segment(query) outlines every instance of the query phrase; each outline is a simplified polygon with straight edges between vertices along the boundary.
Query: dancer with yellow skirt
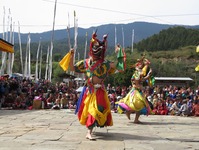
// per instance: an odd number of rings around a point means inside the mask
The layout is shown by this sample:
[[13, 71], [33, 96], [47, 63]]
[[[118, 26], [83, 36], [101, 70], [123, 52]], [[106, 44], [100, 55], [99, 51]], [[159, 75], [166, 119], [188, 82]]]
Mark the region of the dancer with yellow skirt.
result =
[[[79, 73], [83, 73], [86, 75], [87, 81], [84, 86], [77, 103], [76, 113], [81, 124], [86, 126], [88, 130], [87, 135], [86, 133], [86, 138], [90, 140], [96, 140], [92, 136], [92, 132], [94, 127], [103, 127], [112, 126], [113, 124], [109, 98], [105, 88], [104, 81], [108, 75], [115, 73], [116, 69], [121, 71], [121, 67], [124, 63], [120, 56], [116, 65], [114, 62], [112, 62], [104, 59], [105, 55], [105, 52], [107, 48], [107, 35], [103, 35], [103, 39], [101, 42], [97, 37], [96, 31], [92, 36], [90, 44], [89, 58], [82, 60], [78, 62], [74, 65], [73, 61], [74, 57], [74, 50], [72, 49], [66, 57], [65, 62], [69, 63], [70, 70]], [[61, 61], [61, 65], [63, 69], [68, 65]]]
[[130, 115], [131, 113], [135, 113], [135, 116], [134, 123], [143, 123], [139, 121], [140, 114], [144, 114], [148, 115], [148, 114], [152, 113], [148, 100], [145, 98], [149, 95], [145, 94], [150, 92], [143, 93], [143, 86], [146, 86], [147, 83], [148, 89], [146, 90], [150, 90], [150, 88], [154, 85], [154, 81], [155, 81], [152, 75], [152, 70], [149, 66], [150, 63], [149, 60], [143, 58], [139, 60], [138, 60], [135, 66], [135, 70], [131, 78], [132, 86], [132, 88], [126, 96], [118, 102], [118, 113], [123, 113], [125, 112], [128, 119], [130, 120]]

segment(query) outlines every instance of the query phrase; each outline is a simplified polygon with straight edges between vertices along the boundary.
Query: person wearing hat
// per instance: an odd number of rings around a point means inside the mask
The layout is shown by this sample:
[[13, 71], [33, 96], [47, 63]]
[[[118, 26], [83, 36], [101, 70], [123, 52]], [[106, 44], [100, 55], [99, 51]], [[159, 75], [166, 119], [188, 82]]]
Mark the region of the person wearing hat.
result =
[[92, 132], [94, 127], [104, 127], [111, 126], [113, 125], [113, 121], [111, 111], [111, 107], [107, 92], [104, 84], [104, 80], [111, 74], [115, 73], [118, 68], [117, 69], [118, 64], [105, 59], [105, 53], [107, 49], [107, 40], [108, 36], [107, 34], [103, 36], [103, 40], [101, 42], [97, 37], [97, 36], [96, 32], [94, 32], [91, 39], [90, 44], [89, 58], [80, 61], [75, 64], [74, 63], [74, 54], [75, 52], [73, 48], [69, 51], [70, 55], [69, 66], [71, 71], [75, 71], [77, 73], [84, 73], [86, 76], [87, 80], [78, 100], [76, 109], [76, 113], [78, 117], [80, 124], [84, 125], [87, 127], [88, 131], [86, 135], [86, 138], [90, 140], [95, 140], [92, 136]]

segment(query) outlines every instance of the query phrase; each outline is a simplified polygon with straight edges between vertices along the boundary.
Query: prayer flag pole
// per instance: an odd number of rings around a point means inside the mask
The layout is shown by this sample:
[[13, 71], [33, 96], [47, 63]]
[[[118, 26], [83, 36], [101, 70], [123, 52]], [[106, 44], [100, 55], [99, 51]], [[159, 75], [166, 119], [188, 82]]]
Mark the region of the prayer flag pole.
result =
[[41, 79], [41, 74], [42, 62], [42, 47], [41, 45], [40, 58], [40, 62], [39, 75], [39, 79]]
[[40, 50], [41, 40], [41, 38], [40, 38], [38, 47], [37, 52], [36, 58], [36, 62], [35, 75], [35, 79], [37, 82], [38, 78], [38, 62]]
[[[3, 75], [4, 74], [5, 64], [6, 66], [6, 61], [7, 53], [3, 51], [2, 52], [2, 59], [1, 72], [0, 71], [1, 74], [0, 75]], [[3, 7], [4, 9], [3, 24], [3, 40], [5, 40], [5, 13], [6, 15], [5, 11], [5, 7]]]
[[48, 66], [49, 62], [49, 53], [50, 49], [48, 45], [47, 51], [46, 62], [45, 78], [46, 81], [48, 78], [48, 72], [49, 64]]
[[134, 28], [132, 31], [132, 47], [131, 51], [133, 54], [133, 50], [134, 40]]
[[[24, 70], [23, 63], [23, 59], [22, 56], [23, 58], [22, 53], [22, 49], [21, 42], [20, 29], [20, 24], [18, 21], [18, 37], [19, 41], [20, 55], [21, 69], [23, 75], [25, 74], [23, 74]], [[25, 76], [23, 76], [23, 77], [24, 77]]]
[[115, 25], [115, 47], [117, 44], [117, 30]]
[[49, 75], [48, 79], [51, 83], [52, 73], [52, 54], [53, 48], [54, 34], [55, 21], [56, 11], [57, 0], [55, 0], [54, 11], [53, 26], [52, 32], [51, 43], [50, 48], [49, 63], [49, 74], [47, 75]]

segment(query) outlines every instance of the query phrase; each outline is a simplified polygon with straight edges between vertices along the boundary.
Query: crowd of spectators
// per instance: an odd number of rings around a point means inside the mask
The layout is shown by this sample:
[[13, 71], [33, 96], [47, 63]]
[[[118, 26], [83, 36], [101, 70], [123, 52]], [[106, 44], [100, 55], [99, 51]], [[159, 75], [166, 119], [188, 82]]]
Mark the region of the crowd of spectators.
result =
[[[78, 88], [76, 81], [74, 81], [73, 86], [69, 86], [69, 84], [65, 82], [62, 82], [54, 84], [48, 81], [44, 80], [38, 80], [38, 81], [26, 79], [8, 78], [0, 77], [0, 109], [30, 109], [28, 110], [36, 109], [75, 109], [78, 98], [80, 93], [75, 90]], [[199, 116], [199, 86], [195, 89], [191, 89], [191, 87], [179, 87], [171, 85], [162, 87], [156, 86], [152, 89], [143, 88], [143, 93], [150, 92], [147, 94], [147, 99], [150, 105], [154, 115], [169, 115], [192, 116]], [[115, 87], [108, 84], [107, 89], [108, 94], [111, 104], [112, 111], [117, 112], [117, 106], [115, 103], [125, 96], [131, 88], [131, 86], [128, 87], [124, 86], [123, 87], [119, 86]]]
[[[39, 108], [46, 109], [55, 109], [68, 108], [72, 109], [75, 108], [75, 105], [78, 98], [78, 93], [76, 92], [76, 88], [75, 86], [69, 87], [69, 84], [64, 82], [54, 84], [46, 80], [38, 80], [38, 81], [27, 79], [9, 78], [1, 77], [0, 82], [0, 108], [3, 109], [41, 109]], [[77, 84], [72, 84], [75, 85]]]
[[[168, 115], [189, 116], [199, 116], [199, 86], [195, 89], [191, 89], [191, 87], [179, 87], [171, 85], [167, 85], [169, 86], [158, 87], [160, 86], [155, 86], [155, 87], [151, 89], [147, 88], [143, 88], [142, 94], [143, 93], [145, 93], [147, 99], [150, 105], [154, 115]], [[111, 87], [110, 83], [107, 87], [107, 89], [111, 103], [112, 108], [116, 113], [117, 109], [116, 111], [117, 106], [115, 106], [115, 102], [120, 100], [122, 98], [128, 93], [131, 88], [131, 86], [127, 87], [121, 87], [119, 86], [115, 88], [114, 86]]]

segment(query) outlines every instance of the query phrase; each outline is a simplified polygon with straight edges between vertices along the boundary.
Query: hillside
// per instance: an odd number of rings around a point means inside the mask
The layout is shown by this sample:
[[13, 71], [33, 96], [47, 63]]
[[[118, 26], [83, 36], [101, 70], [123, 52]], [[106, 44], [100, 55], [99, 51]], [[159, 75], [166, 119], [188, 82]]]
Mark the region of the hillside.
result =
[[[121, 34], [121, 25], [125, 30], [125, 46], [128, 41], [129, 45], [130, 46], [126, 46], [125, 49], [127, 56], [127, 69], [124, 74], [119, 74], [115, 75], [108, 80], [108, 82], [114, 82], [113, 85], [130, 85], [129, 80], [132, 74], [131, 66], [135, 63], [137, 59], [141, 57], [141, 54], [145, 53], [147, 58], [151, 61], [151, 67], [153, 68], [154, 76], [164, 77], [168, 76], [173, 77], [190, 77], [195, 80], [195, 85], [199, 84], [198, 73], [194, 70], [199, 61], [199, 54], [195, 52], [196, 45], [199, 41], [199, 26], [189, 27], [184, 27], [164, 25], [145, 23], [134, 23], [135, 39], [137, 39], [137, 43], [134, 46], [133, 54], [131, 51], [132, 28], [132, 24], [120, 25], [116, 26], [118, 35]], [[108, 41], [108, 49], [106, 54], [108, 59], [116, 61], [116, 54], [114, 54], [114, 42], [115, 25], [111, 24], [97, 27], [93, 27], [88, 29], [79, 29], [78, 40], [78, 52], [81, 60], [84, 56], [85, 42], [85, 33], [89, 30], [88, 35], [92, 33], [94, 29], [98, 28], [98, 37], [100, 38], [103, 34], [107, 33], [109, 34]], [[68, 51], [67, 38], [61, 38], [63, 34], [60, 29], [60, 32], [56, 31], [57, 34], [54, 42], [53, 53], [53, 59], [54, 65], [53, 76], [55, 80], [61, 79], [63, 78], [59, 75], [64, 73], [58, 64], [58, 63]], [[19, 44], [15, 42], [15, 61], [14, 72], [20, 72], [19, 48]], [[38, 42], [32, 42], [31, 45], [31, 49], [32, 71], [34, 72], [35, 63], [37, 47], [38, 47]], [[46, 59], [46, 52], [50, 42], [46, 39], [48, 41], [42, 41], [42, 53], [43, 61], [47, 60]], [[22, 45], [23, 53], [25, 56], [26, 43]], [[42, 35], [49, 34], [46, 37], [50, 38], [51, 31], [45, 33], [41, 33]], [[45, 63], [43, 63], [42, 69], [45, 70]], [[122, 36], [117, 37], [118, 43]], [[68, 37], [65, 29], [65, 36]], [[80, 38], [80, 32], [83, 35]], [[36, 35], [35, 33], [35, 38], [40, 36]], [[89, 46], [89, 37], [88, 39], [88, 44]], [[32, 41], [32, 35], [30, 40]], [[60, 38], [59, 40], [56, 38]]]
[[[121, 74], [117, 74], [109, 78], [107, 82], [111, 82], [112, 84], [121, 85], [130, 85], [129, 81], [130, 81], [132, 74], [133, 70], [132, 65], [135, 64], [137, 59], [140, 58], [142, 54], [145, 54], [147, 59], [149, 59], [151, 63], [151, 67], [153, 70], [153, 75], [156, 77], [189, 77], [193, 79], [194, 81], [191, 86], [195, 86], [196, 88], [199, 83], [199, 72], [195, 72], [195, 68], [199, 63], [199, 55], [196, 51], [196, 46], [184, 46], [186, 47], [181, 47], [181, 48], [168, 51], [152, 51], [154, 52], [148, 51], [141, 52], [135, 48], [133, 53], [131, 53], [131, 49], [127, 48], [126, 50], [127, 58], [127, 68], [125, 72]], [[109, 59], [110, 60], [116, 61], [116, 57], [117, 56], [113, 55], [107, 58]]]
[[[115, 42], [115, 27], [117, 31], [117, 42], [122, 43], [122, 29], [123, 27], [124, 35], [125, 39], [124, 46], [127, 47], [132, 45], [132, 31], [134, 28], [134, 43], [136, 43], [151, 36], [155, 34], [158, 34], [161, 30], [166, 29], [167, 29], [174, 26], [175, 25], [160, 24], [145, 22], [133, 22], [135, 23], [121, 24], [110, 24], [98, 26], [94, 26], [86, 29], [87, 28], [78, 28], [78, 39], [80, 42], [79, 41], [78, 45], [82, 45], [83, 44], [81, 41], [85, 41], [85, 36], [87, 31], [88, 35], [89, 40], [92, 34], [95, 29], [98, 29], [98, 33], [99, 39], [104, 34], [109, 34], [108, 41], [109, 39], [109, 46], [114, 46]], [[47, 42], [49, 43], [51, 39], [52, 31], [47, 31], [49, 32], [35, 33], [30, 33], [32, 43], [37, 42], [35, 43], [39, 43], [40, 37], [42, 42]], [[65, 41], [67, 46], [67, 32], [66, 28], [61, 30], [55, 30], [54, 35], [54, 41], [58, 41], [63, 40]], [[22, 43], [27, 43], [27, 41], [28, 33], [26, 34], [21, 34], [21, 39]], [[70, 33], [72, 45], [73, 45], [74, 32], [74, 28], [70, 28]], [[14, 34], [15, 39], [15, 43], [18, 43], [18, 34], [16, 31]], [[199, 26], [184, 26], [187, 28], [199, 29]], [[1, 39], [2, 37], [2, 32], [0, 35]]]
[[157, 34], [152, 35], [152, 36], [137, 43], [135, 46], [136, 47], [141, 51], [147, 50], [152, 51], [157, 51], [172, 50], [177, 49], [181, 47], [192, 45], [198, 45], [199, 41], [199, 30], [197, 29], [187, 28], [178, 26], [176, 27], [172, 27], [161, 31]]

